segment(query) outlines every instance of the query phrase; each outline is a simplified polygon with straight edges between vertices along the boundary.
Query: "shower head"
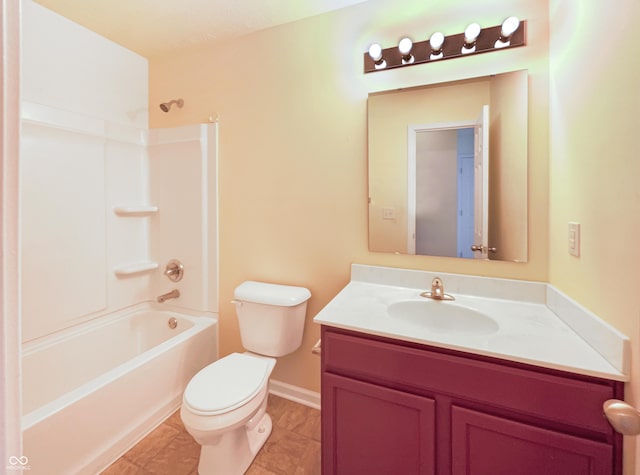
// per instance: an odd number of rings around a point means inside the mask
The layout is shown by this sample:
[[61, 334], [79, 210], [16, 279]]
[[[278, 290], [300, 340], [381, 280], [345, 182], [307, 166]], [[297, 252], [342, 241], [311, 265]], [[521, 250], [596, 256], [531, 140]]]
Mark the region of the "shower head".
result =
[[179, 108], [183, 108], [184, 103], [183, 99], [178, 99], [176, 100], [171, 100], [170, 102], [166, 103], [161, 103], [160, 106], [161, 110], [165, 112], [168, 112], [173, 104], [176, 104]]

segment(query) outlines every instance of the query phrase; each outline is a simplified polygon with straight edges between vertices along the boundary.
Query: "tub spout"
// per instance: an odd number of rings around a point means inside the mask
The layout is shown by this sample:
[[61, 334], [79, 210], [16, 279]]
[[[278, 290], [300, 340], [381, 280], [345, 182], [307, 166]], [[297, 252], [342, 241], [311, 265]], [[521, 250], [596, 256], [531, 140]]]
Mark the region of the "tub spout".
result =
[[170, 299], [177, 298], [181, 295], [178, 289], [175, 289], [167, 293], [161, 295], [157, 297], [157, 302], [162, 303]]

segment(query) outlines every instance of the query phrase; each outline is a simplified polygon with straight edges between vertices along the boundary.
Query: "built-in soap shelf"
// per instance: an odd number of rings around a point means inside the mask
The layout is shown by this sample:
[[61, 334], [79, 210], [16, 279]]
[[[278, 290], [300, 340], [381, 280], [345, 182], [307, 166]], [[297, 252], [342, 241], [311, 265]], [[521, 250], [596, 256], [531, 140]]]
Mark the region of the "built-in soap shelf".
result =
[[145, 261], [119, 266], [114, 269], [114, 272], [117, 277], [124, 277], [153, 271], [159, 267], [159, 265], [157, 262], [149, 261]]
[[115, 214], [119, 216], [149, 216], [158, 212], [158, 207], [151, 205], [121, 205], [119, 206], [115, 206], [114, 209]]
[[[114, 268], [114, 272], [117, 277], [125, 277], [150, 272], [158, 268], [159, 264], [157, 262], [149, 261], [143, 261], [119, 266]], [[116, 215], [126, 217], [140, 217], [149, 216], [158, 212], [158, 207], [153, 205], [143, 204], [136, 204], [132, 205], [119, 205], [114, 207], [113, 209]]]

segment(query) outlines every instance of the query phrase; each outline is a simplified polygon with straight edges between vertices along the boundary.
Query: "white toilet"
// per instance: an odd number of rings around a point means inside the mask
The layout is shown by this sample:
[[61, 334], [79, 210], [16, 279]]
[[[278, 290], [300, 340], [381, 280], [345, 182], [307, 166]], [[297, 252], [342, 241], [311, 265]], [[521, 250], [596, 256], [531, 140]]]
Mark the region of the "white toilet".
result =
[[180, 414], [186, 429], [202, 447], [198, 468], [199, 475], [240, 475], [246, 471], [272, 431], [271, 417], [266, 413], [268, 381], [276, 362], [274, 357], [283, 356], [296, 350], [302, 342], [307, 301], [311, 295], [307, 288], [246, 281], [235, 289], [234, 296], [242, 343], [248, 352], [231, 354], [218, 360], [199, 371], [190, 381], [185, 390]]

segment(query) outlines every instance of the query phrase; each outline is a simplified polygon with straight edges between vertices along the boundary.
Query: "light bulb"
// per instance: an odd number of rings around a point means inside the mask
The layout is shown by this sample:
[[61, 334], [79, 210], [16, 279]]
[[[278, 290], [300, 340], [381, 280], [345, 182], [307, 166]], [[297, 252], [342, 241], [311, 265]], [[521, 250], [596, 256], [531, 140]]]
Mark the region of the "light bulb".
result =
[[513, 34], [519, 27], [520, 22], [517, 17], [513, 16], [504, 20], [501, 30], [500, 36], [493, 46], [496, 48], [502, 48], [510, 46], [510, 41]]
[[369, 48], [368, 53], [371, 58], [374, 62], [374, 66], [376, 70], [383, 69], [387, 66], [386, 62], [382, 56], [382, 49], [380, 45], [374, 42]]
[[476, 23], [471, 23], [473, 24], [468, 25], [464, 33], [464, 43], [460, 53], [466, 54], [475, 52], [476, 48], [476, 40], [480, 33], [481, 29], [480, 25]]
[[413, 44], [411, 39], [407, 37], [404, 37], [399, 41], [398, 48], [400, 52], [403, 56], [409, 55], [411, 51], [412, 47]]
[[469, 25], [468, 25], [464, 32], [465, 40], [466, 43], [474, 43], [477, 38], [481, 30], [481, 26], [477, 23], [473, 23]]
[[368, 53], [371, 58], [374, 62], [378, 62], [382, 57], [382, 49], [380, 45], [376, 43], [373, 43], [369, 48]]
[[436, 32], [431, 35], [429, 42], [431, 48], [433, 52], [438, 52], [442, 48], [444, 41], [444, 35], [440, 32]]
[[398, 45], [398, 49], [402, 56], [402, 64], [410, 64], [414, 62], [415, 58], [411, 55], [411, 51], [413, 44], [411, 38], [405, 37], [400, 40]]
[[504, 20], [501, 31], [501, 36], [506, 39], [512, 36], [514, 32], [518, 29], [520, 23], [518, 17], [512, 16]]

